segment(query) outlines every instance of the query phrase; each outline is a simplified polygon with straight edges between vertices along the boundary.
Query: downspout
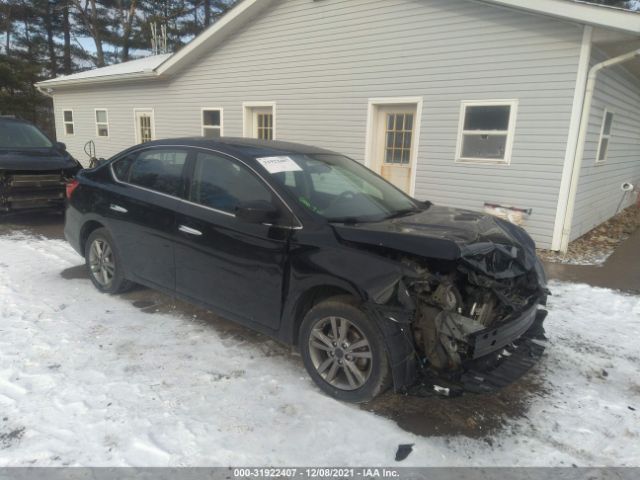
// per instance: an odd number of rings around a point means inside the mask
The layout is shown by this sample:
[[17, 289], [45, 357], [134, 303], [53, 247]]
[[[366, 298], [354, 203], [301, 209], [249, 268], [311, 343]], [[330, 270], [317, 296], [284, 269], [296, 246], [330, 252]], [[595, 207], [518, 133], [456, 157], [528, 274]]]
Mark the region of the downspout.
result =
[[595, 65], [591, 68], [588, 77], [578, 139], [578, 148], [573, 166], [566, 211], [564, 219], [560, 250], [566, 254], [569, 245], [578, 187], [584, 157], [586, 140], [587, 138], [592, 105], [599, 72], [605, 69], [613, 67], [632, 60], [640, 55], [640, 49], [610, 59]]

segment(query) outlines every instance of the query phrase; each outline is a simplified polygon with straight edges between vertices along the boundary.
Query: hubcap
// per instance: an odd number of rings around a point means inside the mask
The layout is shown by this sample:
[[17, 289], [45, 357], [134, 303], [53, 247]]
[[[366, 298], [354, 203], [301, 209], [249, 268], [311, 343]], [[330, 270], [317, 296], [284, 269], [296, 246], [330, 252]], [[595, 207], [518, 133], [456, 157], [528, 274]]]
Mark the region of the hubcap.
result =
[[89, 255], [89, 263], [91, 272], [94, 278], [101, 286], [106, 287], [110, 285], [113, 279], [115, 272], [115, 262], [114, 262], [112, 249], [108, 243], [102, 239], [95, 239], [91, 245]]
[[327, 317], [317, 322], [313, 328], [309, 340], [309, 349], [312, 362], [316, 370], [325, 381], [334, 387], [344, 390], [355, 390], [363, 386], [370, 377], [372, 368], [372, 354], [369, 342], [361, 330], [348, 320], [340, 317]]

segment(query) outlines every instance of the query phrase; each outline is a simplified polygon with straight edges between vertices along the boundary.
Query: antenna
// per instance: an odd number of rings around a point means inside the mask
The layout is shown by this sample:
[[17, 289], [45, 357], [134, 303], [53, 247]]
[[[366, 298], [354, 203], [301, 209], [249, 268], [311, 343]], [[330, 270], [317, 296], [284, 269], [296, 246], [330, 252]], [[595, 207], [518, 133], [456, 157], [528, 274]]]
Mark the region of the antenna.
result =
[[160, 26], [160, 32], [158, 32], [158, 26], [157, 22], [153, 22], [150, 24], [151, 34], [151, 47], [153, 55], [164, 54], [168, 52], [168, 32], [166, 23]]
[[153, 21], [150, 25], [151, 33], [151, 47], [153, 55], [157, 55], [158, 53], [158, 44], [157, 27], [157, 23]]

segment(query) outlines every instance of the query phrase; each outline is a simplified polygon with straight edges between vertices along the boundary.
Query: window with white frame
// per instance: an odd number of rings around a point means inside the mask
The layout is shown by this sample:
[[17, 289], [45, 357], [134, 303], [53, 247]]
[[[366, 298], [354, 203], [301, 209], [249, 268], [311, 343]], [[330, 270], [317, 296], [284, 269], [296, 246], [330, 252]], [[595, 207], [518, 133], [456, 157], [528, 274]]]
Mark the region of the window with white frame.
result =
[[613, 122], [614, 118], [614, 114], [605, 109], [603, 119], [603, 121], [596, 160], [598, 164], [599, 163], [606, 161], [610, 144], [611, 139]]
[[95, 109], [96, 132], [98, 137], [109, 137], [108, 111], [106, 109]]
[[202, 109], [202, 136], [206, 138], [218, 138], [223, 135], [222, 124], [223, 118], [223, 113], [222, 109]]
[[71, 110], [64, 110], [63, 113], [63, 117], [64, 131], [65, 135], [74, 135], [74, 126], [73, 111]]
[[467, 162], [509, 164], [511, 160], [517, 113], [518, 101], [462, 102], [456, 161]]

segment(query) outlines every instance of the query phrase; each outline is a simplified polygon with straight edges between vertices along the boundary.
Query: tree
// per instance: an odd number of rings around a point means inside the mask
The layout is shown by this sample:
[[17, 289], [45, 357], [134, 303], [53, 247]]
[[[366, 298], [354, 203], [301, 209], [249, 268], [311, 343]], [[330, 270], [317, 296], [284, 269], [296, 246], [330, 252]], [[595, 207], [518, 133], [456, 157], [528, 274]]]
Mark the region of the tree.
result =
[[96, 66], [101, 67], [106, 65], [103, 44], [103, 39], [106, 35], [108, 16], [108, 11], [100, 4], [98, 0], [70, 0], [71, 4], [74, 8], [75, 17], [79, 28], [79, 31], [93, 39], [96, 50]]

